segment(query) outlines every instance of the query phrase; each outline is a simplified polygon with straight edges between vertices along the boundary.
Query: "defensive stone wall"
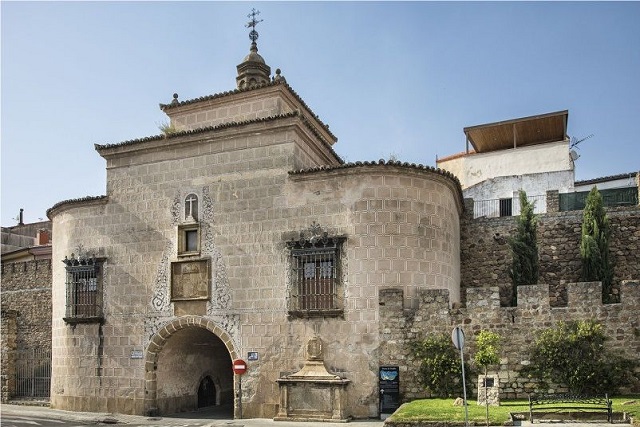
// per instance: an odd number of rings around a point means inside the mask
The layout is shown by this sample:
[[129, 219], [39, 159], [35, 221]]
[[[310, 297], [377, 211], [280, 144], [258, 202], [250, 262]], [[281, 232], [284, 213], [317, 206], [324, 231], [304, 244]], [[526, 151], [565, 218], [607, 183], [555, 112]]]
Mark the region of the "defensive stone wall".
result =
[[0, 334], [1, 346], [1, 358], [0, 379], [1, 397], [0, 402], [5, 403], [8, 401], [15, 386], [15, 376], [16, 344], [16, 324], [17, 312], [14, 310], [8, 310], [2, 309], [1, 314], [1, 326], [2, 334]]
[[51, 347], [51, 285], [52, 281], [51, 268], [51, 260], [35, 260], [24, 262], [2, 264], [2, 310], [13, 310], [17, 313], [16, 326], [16, 343], [18, 349]]
[[[465, 360], [470, 360], [475, 351], [475, 335], [482, 330], [488, 330], [498, 333], [502, 339], [501, 361], [498, 370], [500, 390], [502, 398], [520, 398], [535, 390], [536, 384], [519, 373], [529, 362], [530, 347], [539, 333], [561, 321], [591, 319], [603, 325], [611, 347], [623, 353], [626, 357], [638, 359], [640, 352], [640, 319], [637, 314], [640, 309], [640, 281], [623, 281], [620, 288], [621, 294], [620, 304], [601, 304], [601, 282], [586, 282], [570, 283], [566, 285], [568, 303], [566, 307], [551, 307], [548, 285], [534, 285], [518, 287], [518, 307], [501, 307], [498, 287], [466, 289], [466, 307], [449, 308], [449, 296], [446, 290], [423, 290], [419, 292], [420, 304], [417, 309], [405, 309], [402, 289], [393, 288], [380, 290], [380, 365], [396, 365], [400, 367], [401, 377], [401, 393], [404, 400], [428, 397], [428, 393], [419, 383], [417, 375], [420, 364], [410, 350], [410, 343], [415, 340], [422, 340], [430, 334], [445, 334], [449, 337], [454, 326], [462, 326], [466, 336], [464, 351]], [[476, 391], [476, 384], [467, 385], [469, 396]]]
[[31, 261], [2, 264], [2, 296], [1, 300], [2, 322], [1, 332], [2, 343], [1, 376], [2, 402], [6, 402], [13, 396], [15, 389], [15, 375], [18, 350], [31, 350], [35, 349], [46, 350], [51, 350], [51, 260], [35, 260]]
[[[508, 238], [515, 234], [517, 223], [517, 217], [482, 218], [473, 219], [467, 215], [461, 222], [461, 271], [463, 296], [465, 288], [494, 286], [499, 285], [502, 305], [508, 305], [511, 298], [511, 282], [508, 273], [512, 258]], [[538, 242], [540, 265], [539, 283], [550, 283], [551, 306], [566, 305], [566, 283], [581, 281], [580, 239], [583, 211], [570, 211], [568, 212], [555, 212], [538, 215]], [[610, 253], [614, 266], [614, 294], [618, 297], [620, 283], [624, 280], [632, 280], [640, 276], [640, 207], [607, 208], [611, 232], [610, 243]], [[469, 207], [469, 200], [464, 201]]]

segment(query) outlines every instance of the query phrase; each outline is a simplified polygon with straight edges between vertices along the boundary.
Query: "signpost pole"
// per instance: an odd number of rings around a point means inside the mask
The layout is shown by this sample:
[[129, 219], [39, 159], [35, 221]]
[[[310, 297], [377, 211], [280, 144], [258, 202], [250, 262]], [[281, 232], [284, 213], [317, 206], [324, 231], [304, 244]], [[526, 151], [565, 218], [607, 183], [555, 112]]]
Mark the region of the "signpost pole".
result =
[[243, 418], [242, 413], [242, 375], [247, 371], [247, 365], [245, 361], [241, 359], [238, 359], [233, 361], [232, 365], [232, 369], [238, 380], [238, 391], [237, 395], [238, 401], [238, 418], [241, 419]]
[[242, 412], [242, 375], [238, 375], [238, 385], [239, 383], [238, 390], [238, 409], [239, 419], [243, 419]]
[[465, 426], [469, 427], [468, 410], [466, 387], [465, 372], [463, 350], [465, 338], [464, 333], [461, 327], [456, 327], [452, 332], [452, 340], [455, 346], [460, 352], [461, 365], [462, 371], [463, 398], [465, 410]]

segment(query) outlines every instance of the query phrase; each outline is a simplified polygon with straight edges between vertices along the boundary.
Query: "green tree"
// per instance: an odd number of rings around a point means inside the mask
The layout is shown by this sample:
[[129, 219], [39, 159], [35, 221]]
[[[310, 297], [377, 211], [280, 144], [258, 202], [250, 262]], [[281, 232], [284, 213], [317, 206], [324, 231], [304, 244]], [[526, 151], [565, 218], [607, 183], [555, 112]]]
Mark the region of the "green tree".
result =
[[582, 230], [581, 235], [580, 251], [582, 262], [582, 280], [587, 281], [602, 281], [602, 298], [604, 302], [612, 302], [613, 267], [609, 254], [609, 240], [610, 234], [609, 221], [605, 211], [602, 197], [595, 185], [588, 194], [583, 214]]
[[[501, 337], [496, 333], [486, 330], [481, 330], [476, 337], [476, 351], [474, 355], [475, 364], [483, 369], [486, 382], [487, 371], [489, 366], [496, 365], [500, 362], [499, 354]], [[487, 387], [484, 387], [485, 393], [484, 399], [485, 403], [486, 425], [489, 426], [489, 405], [487, 397]]]
[[520, 190], [519, 197], [521, 210], [517, 222], [517, 228], [515, 237], [509, 239], [509, 243], [513, 257], [511, 266], [509, 270], [509, 275], [512, 281], [512, 306], [517, 306], [517, 286], [524, 285], [537, 284], [539, 275], [539, 266], [537, 240], [536, 232], [537, 228], [537, 220], [534, 214], [534, 205], [528, 201], [526, 192]]
[[[431, 393], [436, 397], [450, 397], [462, 395], [463, 390], [462, 379], [462, 368], [460, 362], [460, 358], [459, 351], [455, 349], [450, 338], [444, 334], [440, 335], [430, 335], [422, 341], [416, 341], [411, 344], [412, 350], [415, 355], [421, 362], [419, 370], [419, 381]], [[465, 362], [465, 373], [468, 380], [470, 371]]]
[[523, 372], [538, 380], [544, 389], [552, 383], [568, 387], [571, 393], [586, 394], [615, 394], [620, 387], [628, 385], [632, 382], [636, 363], [630, 359], [626, 359], [606, 347], [607, 337], [602, 326], [594, 321], [559, 322], [555, 327], [544, 330], [536, 340], [530, 354], [531, 365]]

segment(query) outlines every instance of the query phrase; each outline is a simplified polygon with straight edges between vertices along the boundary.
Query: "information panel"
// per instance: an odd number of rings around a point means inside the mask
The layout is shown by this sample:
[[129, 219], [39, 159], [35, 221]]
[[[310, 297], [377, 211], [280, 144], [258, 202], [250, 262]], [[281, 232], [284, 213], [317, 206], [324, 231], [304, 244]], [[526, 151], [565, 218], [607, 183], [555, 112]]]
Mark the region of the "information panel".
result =
[[399, 366], [381, 366], [379, 370], [379, 382], [380, 404], [380, 414], [391, 414], [400, 407]]

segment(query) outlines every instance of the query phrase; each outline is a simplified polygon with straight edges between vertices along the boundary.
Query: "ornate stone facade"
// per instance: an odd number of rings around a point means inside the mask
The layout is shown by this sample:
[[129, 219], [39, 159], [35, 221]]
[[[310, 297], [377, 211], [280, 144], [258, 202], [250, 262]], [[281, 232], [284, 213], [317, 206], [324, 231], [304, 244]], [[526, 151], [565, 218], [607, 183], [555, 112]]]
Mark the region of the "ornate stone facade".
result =
[[[69, 410], [161, 414], [192, 410], [212, 403], [233, 406], [236, 416], [269, 417], [286, 414], [279, 384], [294, 380], [305, 364], [305, 344], [314, 336], [323, 342], [323, 365], [339, 386], [331, 388], [332, 398], [317, 393], [331, 419], [376, 417], [379, 409], [378, 370], [383, 365], [401, 366], [405, 399], [423, 395], [409, 371], [415, 364], [404, 343], [419, 331], [448, 330], [453, 323], [506, 330], [540, 317], [540, 324], [562, 318], [543, 301], [549, 301], [545, 286], [522, 291], [523, 306], [501, 310], [496, 284], [502, 283], [506, 254], [475, 274], [470, 266], [494, 255], [479, 240], [483, 234], [494, 244], [496, 226], [462, 218], [464, 209], [460, 184], [451, 173], [429, 167], [397, 162], [361, 162], [345, 164], [333, 150], [335, 137], [278, 73], [271, 81], [246, 84], [233, 91], [190, 100], [161, 105], [176, 132], [95, 147], [107, 164], [106, 196], [60, 202], [47, 212], [54, 225], [53, 260], [62, 260], [81, 246], [101, 260], [100, 276], [81, 282], [70, 277], [63, 263], [54, 262], [52, 274], [52, 363], [51, 407]], [[68, 298], [69, 290], [101, 293], [101, 317], [69, 319], [64, 310], [78, 302]], [[609, 328], [631, 321], [629, 311], [638, 308], [633, 282], [623, 289], [623, 303], [605, 308]], [[499, 378], [506, 397], [525, 390], [516, 374], [521, 354], [516, 352]], [[569, 300], [595, 306], [593, 293], [569, 288]], [[318, 232], [296, 247], [300, 256], [295, 260], [291, 243], [311, 228]], [[248, 369], [242, 377], [232, 374], [232, 361], [246, 358]], [[315, 244], [314, 236], [333, 243], [331, 250]], [[491, 267], [497, 277], [485, 273]]]
[[[447, 289], [455, 302], [459, 297], [459, 241], [462, 200], [459, 183], [451, 174], [428, 167], [392, 162], [344, 164], [331, 147], [337, 139], [282, 78], [269, 83], [205, 98], [162, 106], [180, 132], [96, 147], [107, 162], [107, 196], [59, 203], [48, 212], [56, 229], [52, 259], [64, 259], [80, 245], [103, 260], [102, 288], [104, 317], [100, 323], [64, 322], [66, 274], [62, 262], [53, 267], [53, 349], [52, 408], [163, 414], [196, 409], [199, 404], [199, 387], [204, 382], [215, 386], [215, 402], [231, 404], [246, 417], [276, 417], [281, 396], [277, 380], [300, 370], [305, 359], [301, 349], [312, 336], [324, 341], [324, 363], [343, 386], [337, 416], [341, 418], [378, 416], [378, 291], [389, 286], [404, 288], [407, 306], [418, 306], [418, 288]], [[300, 284], [293, 280], [290, 242], [314, 224], [338, 246], [334, 290], [327, 294], [337, 306], [325, 311], [321, 305], [294, 311], [290, 307]], [[190, 292], [176, 286], [185, 284], [175, 273], [177, 265], [207, 265], [210, 277], [188, 284]], [[231, 363], [236, 357], [248, 360], [248, 371], [240, 380], [231, 376]], [[197, 199], [197, 216], [185, 213]], [[192, 248], [183, 247], [192, 236]], [[249, 360], [248, 353], [256, 354], [257, 360]]]

